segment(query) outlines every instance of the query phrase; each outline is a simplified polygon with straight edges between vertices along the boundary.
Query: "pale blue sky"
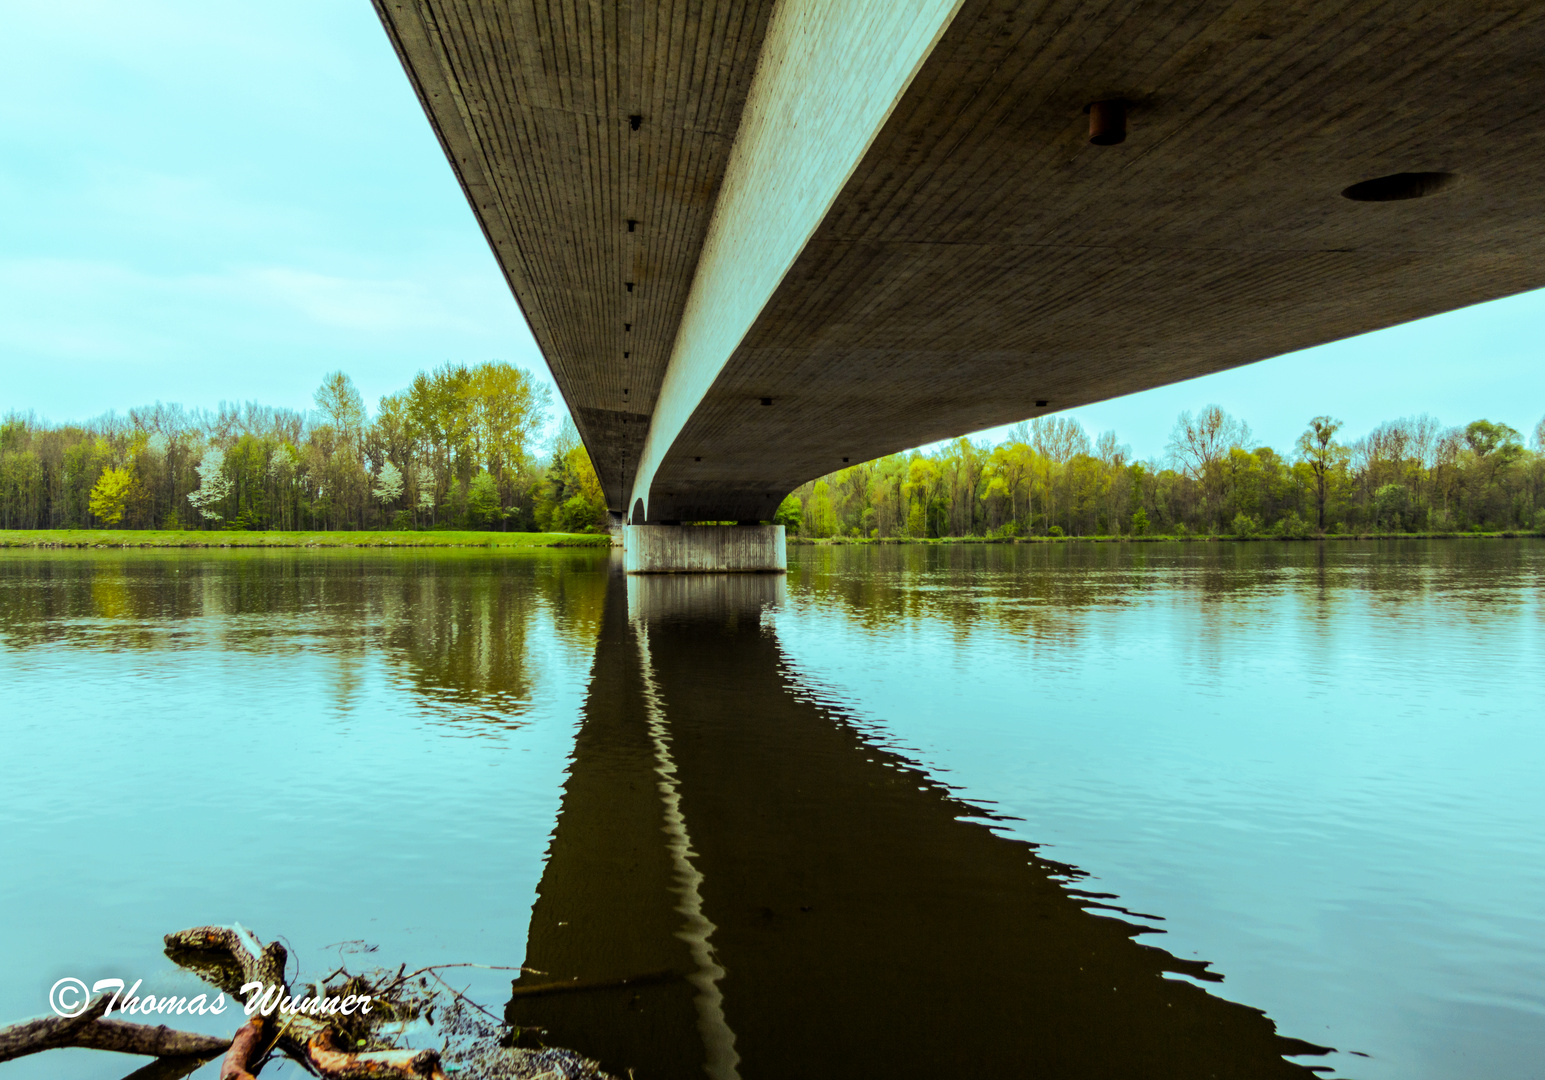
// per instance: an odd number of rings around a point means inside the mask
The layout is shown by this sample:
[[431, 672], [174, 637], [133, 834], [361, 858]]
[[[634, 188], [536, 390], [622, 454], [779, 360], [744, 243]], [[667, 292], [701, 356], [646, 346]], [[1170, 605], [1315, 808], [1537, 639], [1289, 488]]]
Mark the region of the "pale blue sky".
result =
[[[149, 0], [135, 5], [79, 0], [9, 4], [0, 61], [0, 410], [32, 410], [51, 420], [79, 419], [160, 399], [199, 407], [242, 398], [303, 409], [324, 372], [341, 367], [353, 376], [369, 402], [404, 385], [416, 370], [446, 361], [509, 360], [550, 378], [367, 0], [275, 0], [262, 4]], [[1076, 411], [1091, 434], [1113, 427], [1141, 458], [1161, 453], [1177, 412], [1216, 402], [1250, 422], [1260, 440], [1286, 448], [1311, 414], [1331, 412], [1356, 436], [1381, 420], [1427, 411], [1450, 425], [1485, 416], [1529, 432], [1545, 412], [1545, 367], [1539, 360], [1545, 293], [1534, 293]]]

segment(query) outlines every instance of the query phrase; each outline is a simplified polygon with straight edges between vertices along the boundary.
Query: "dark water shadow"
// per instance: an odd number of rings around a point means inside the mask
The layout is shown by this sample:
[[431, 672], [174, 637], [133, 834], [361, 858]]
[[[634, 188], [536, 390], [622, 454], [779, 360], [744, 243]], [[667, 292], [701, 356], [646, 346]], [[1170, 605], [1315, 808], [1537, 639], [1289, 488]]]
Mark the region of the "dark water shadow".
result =
[[1283, 1058], [1327, 1051], [1280, 1035], [1262, 1012], [1215, 996], [1188, 980], [1217, 981], [1205, 964], [1182, 960], [1139, 939], [1154, 928], [1077, 887], [1081, 873], [993, 830], [989, 813], [960, 800], [906, 759], [876, 745], [840, 708], [818, 701], [791, 676], [763, 610], [781, 600], [781, 577], [621, 579], [608, 585], [592, 682], [529, 934], [527, 964], [549, 974], [524, 976], [518, 986], [571, 978], [595, 980], [668, 970], [680, 976], [667, 982], [510, 1001], [508, 1017], [640, 1078], [1027, 1075], [1054, 1077], [1306, 1077], [1314, 1070]]

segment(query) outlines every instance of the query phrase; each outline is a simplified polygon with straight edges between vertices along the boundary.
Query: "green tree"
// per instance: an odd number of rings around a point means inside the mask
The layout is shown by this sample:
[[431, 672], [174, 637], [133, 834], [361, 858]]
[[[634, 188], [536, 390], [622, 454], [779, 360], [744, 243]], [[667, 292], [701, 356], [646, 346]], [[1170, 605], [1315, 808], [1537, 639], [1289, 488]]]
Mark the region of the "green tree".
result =
[[1048, 529], [1057, 515], [1058, 491], [1065, 486], [1067, 466], [1075, 457], [1089, 453], [1091, 449], [1087, 434], [1079, 423], [1071, 417], [1036, 417], [1029, 425], [1029, 435], [1031, 446], [1042, 460], [1045, 483]]
[[478, 525], [490, 524], [500, 516], [501, 510], [497, 483], [489, 472], [482, 470], [474, 477], [467, 495], [467, 513], [471, 522]]
[[797, 495], [791, 493], [782, 500], [774, 516], [774, 523], [784, 525], [787, 531], [797, 535], [801, 529], [803, 513], [803, 506]]
[[810, 534], [819, 537], [830, 537], [836, 532], [837, 521], [832, 502], [829, 484], [823, 479], [815, 483], [809, 510]]
[[573, 532], [606, 532], [610, 524], [603, 490], [588, 453], [567, 423], [565, 428], [554, 441], [552, 461], [542, 482], [538, 484], [533, 517], [536, 527], [544, 531]]
[[315, 404], [330, 424], [345, 438], [357, 440], [362, 432], [367, 418], [362, 396], [348, 375], [340, 370], [328, 374], [313, 395]]
[[1409, 492], [1402, 483], [1388, 483], [1378, 488], [1374, 496], [1372, 506], [1375, 523], [1381, 528], [1398, 529], [1403, 525], [1409, 512]]
[[437, 504], [435, 476], [432, 470], [426, 464], [418, 464], [413, 472], [415, 484], [416, 497], [415, 508], [417, 512], [426, 512], [432, 515]]
[[1471, 456], [1465, 488], [1467, 508], [1473, 519], [1485, 524], [1523, 515], [1509, 512], [1512, 499], [1508, 481], [1510, 472], [1525, 454], [1519, 431], [1505, 424], [1476, 420], [1465, 427], [1462, 439]]
[[1323, 414], [1310, 420], [1309, 427], [1299, 436], [1298, 447], [1302, 460], [1306, 463], [1314, 478], [1318, 528], [1323, 532], [1326, 522], [1326, 506], [1332, 472], [1345, 461], [1346, 450], [1333, 440], [1342, 423]]
[[1476, 456], [1484, 458], [1502, 449], [1517, 446], [1521, 448], [1519, 432], [1505, 424], [1494, 423], [1483, 419], [1472, 422], [1465, 428], [1464, 435], [1465, 443]]
[[1170, 436], [1167, 452], [1180, 471], [1198, 483], [1198, 488], [1208, 528], [1220, 522], [1226, 508], [1226, 494], [1233, 471], [1232, 451], [1244, 448], [1250, 440], [1250, 425], [1232, 416], [1217, 404], [1204, 407], [1194, 418], [1188, 410], [1180, 414]]
[[1020, 493], [1026, 486], [1032, 474], [1033, 466], [1033, 451], [1022, 441], [1010, 441], [994, 449], [990, 454], [983, 473], [986, 480], [984, 498], [1007, 499], [1009, 504], [1008, 522], [1012, 523], [1012, 532], [1017, 532], [1020, 519]]
[[920, 454], [910, 459], [904, 491], [908, 502], [906, 531], [909, 535], [920, 538], [940, 535], [937, 529], [938, 508], [943, 477], [936, 461]]
[[550, 389], [544, 384], [538, 384], [527, 370], [502, 362], [489, 362], [472, 370], [465, 386], [470, 421], [468, 425], [472, 452], [479, 463], [501, 480], [506, 480], [509, 473], [528, 467], [530, 450], [537, 433], [545, 423], [551, 399]]
[[122, 520], [126, 503], [133, 489], [133, 476], [127, 467], [109, 467], [102, 472], [91, 492], [90, 499], [90, 512], [107, 525], [117, 525]]
[[570, 448], [563, 459], [566, 477], [563, 510], [558, 523], [558, 531], [583, 533], [604, 532], [609, 528], [609, 518], [603, 490], [589, 453], [583, 445], [576, 444]]
[[407, 417], [418, 437], [421, 456], [434, 473], [436, 492], [449, 492], [452, 480], [458, 478], [469, 479], [472, 467], [473, 419], [468, 402], [473, 376], [465, 366], [448, 364], [415, 376], [408, 390]]

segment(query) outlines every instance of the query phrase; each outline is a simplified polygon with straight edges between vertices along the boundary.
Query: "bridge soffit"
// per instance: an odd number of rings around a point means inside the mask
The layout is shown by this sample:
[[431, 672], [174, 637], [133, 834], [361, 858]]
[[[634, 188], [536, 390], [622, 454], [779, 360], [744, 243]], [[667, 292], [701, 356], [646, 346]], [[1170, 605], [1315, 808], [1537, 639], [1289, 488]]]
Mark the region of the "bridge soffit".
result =
[[641, 456], [628, 503], [647, 514], [652, 482], [667, 452], [832, 205], [964, 0], [780, 0], [769, 25]]

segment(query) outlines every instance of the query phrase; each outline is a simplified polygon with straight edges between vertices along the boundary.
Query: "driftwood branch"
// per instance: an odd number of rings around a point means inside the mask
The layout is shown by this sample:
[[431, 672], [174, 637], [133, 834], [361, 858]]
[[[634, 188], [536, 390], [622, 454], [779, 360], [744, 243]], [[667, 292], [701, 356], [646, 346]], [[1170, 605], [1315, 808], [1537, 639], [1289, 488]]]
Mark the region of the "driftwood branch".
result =
[[241, 985], [253, 981], [268, 985], [289, 986], [284, 976], [289, 954], [281, 942], [274, 941], [263, 947], [250, 932], [238, 926], [232, 927], [204, 926], [165, 935], [165, 952], [178, 965], [191, 970], [226, 993], [239, 998]]
[[338, 1047], [331, 1031], [325, 1031], [308, 1042], [310, 1060], [326, 1080], [378, 1080], [403, 1077], [443, 1079], [440, 1055], [436, 1050], [391, 1050], [350, 1053]]
[[[322, 1080], [445, 1080], [445, 1063], [467, 1080], [538, 1080], [554, 1076], [606, 1079], [595, 1062], [556, 1047], [537, 1050], [509, 1046], [499, 1025], [472, 1015], [474, 1011], [493, 1016], [442, 979], [437, 968], [481, 965], [434, 965], [407, 975], [406, 966], [354, 976], [342, 968], [304, 988], [297, 1003], [286, 978], [287, 950], [278, 942], [263, 943], [237, 923], [230, 927], [200, 926], [165, 936], [167, 956], [245, 1005], [241, 987], [252, 982], [290, 998], [267, 1013], [251, 1015], [229, 1040], [105, 1017], [111, 998], [100, 995], [77, 1017], [44, 1017], [0, 1029], [0, 1062], [44, 1050], [65, 1047], [84, 1047], [148, 1055], [157, 1059], [125, 1080], [178, 1080], [223, 1053], [219, 1080], [253, 1080], [276, 1049]], [[517, 988], [517, 997], [628, 985], [671, 977], [670, 973], [654, 973], [622, 980], [550, 983]], [[401, 1049], [392, 1030], [408, 1020], [431, 1027], [440, 1038], [438, 1049]], [[369, 1000], [370, 1013], [327, 1012], [317, 999], [350, 999]], [[430, 987], [429, 977], [444, 989]]]
[[[327, 1080], [400, 1080], [443, 1079], [438, 1052], [382, 1049], [351, 1051], [338, 1046], [334, 1027], [339, 1018], [276, 1012], [269, 1017], [253, 1016], [253, 1022], [238, 1032], [222, 1067], [221, 1080], [252, 1080], [253, 1063], [276, 1046]], [[226, 992], [239, 997], [241, 985], [251, 982], [280, 986], [289, 995], [289, 985], [283, 976], [288, 954], [278, 941], [261, 945], [253, 935], [238, 925], [234, 927], [199, 927], [165, 936], [166, 952], [178, 964], [193, 969]]]
[[51, 1049], [70, 1047], [98, 1049], [160, 1057], [173, 1056], [209, 1059], [225, 1050], [230, 1040], [175, 1030], [164, 1026], [146, 1025], [102, 1018], [110, 999], [102, 995], [77, 1017], [44, 1017], [0, 1029], [0, 1062]]
[[272, 1042], [265, 1032], [264, 1018], [258, 1017], [239, 1028], [231, 1041], [221, 1066], [219, 1080], [254, 1080], [254, 1063]]
[[71, 1045], [88, 1048], [154, 1056], [192, 1056], [213, 1057], [222, 1052], [229, 1043], [228, 1039], [176, 1030], [163, 1026], [152, 1026], [108, 1019], [101, 1019], [78, 1030]]
[[101, 996], [94, 1001], [80, 1015], [72, 1018], [54, 1017], [39, 1018], [15, 1024], [0, 1030], [0, 1062], [53, 1048], [74, 1045], [70, 1040], [78, 1029], [94, 1022], [102, 1016], [110, 1002], [109, 997]]

